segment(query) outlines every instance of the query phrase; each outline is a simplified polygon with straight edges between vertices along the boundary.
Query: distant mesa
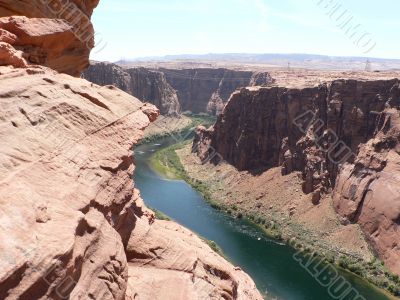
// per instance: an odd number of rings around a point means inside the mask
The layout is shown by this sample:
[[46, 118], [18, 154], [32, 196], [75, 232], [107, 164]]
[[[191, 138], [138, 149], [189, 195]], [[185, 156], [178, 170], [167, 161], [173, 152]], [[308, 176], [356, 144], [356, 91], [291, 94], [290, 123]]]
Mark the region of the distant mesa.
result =
[[268, 65], [272, 67], [282, 67], [287, 68], [289, 62], [292, 68], [302, 68], [323, 70], [360, 71], [364, 71], [366, 61], [370, 61], [371, 70], [379, 70], [383, 71], [400, 69], [400, 59], [392, 59], [354, 56], [329, 56], [325, 55], [293, 53], [292, 54], [270, 53], [261, 54], [241, 53], [226, 53], [216, 54], [211, 53], [209, 54], [193, 54], [171, 55], [155, 57], [145, 57], [134, 59], [124, 59], [116, 63], [118, 64], [128, 66], [141, 63], [159, 62], [163, 63], [168, 62], [190, 62], [198, 64], [205, 64], [209, 63], [211, 67], [213, 62], [246, 64], [259, 65]]

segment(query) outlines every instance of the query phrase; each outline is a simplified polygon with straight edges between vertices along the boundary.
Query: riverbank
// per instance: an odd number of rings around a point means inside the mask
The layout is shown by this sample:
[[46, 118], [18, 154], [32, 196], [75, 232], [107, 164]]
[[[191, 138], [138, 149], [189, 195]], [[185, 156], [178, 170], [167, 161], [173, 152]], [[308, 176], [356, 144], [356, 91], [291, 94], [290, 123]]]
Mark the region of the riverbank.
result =
[[[215, 252], [224, 258], [229, 261], [225, 254], [223, 252], [221, 248], [215, 241], [211, 240], [208, 239], [199, 235], [198, 235], [200, 239], [201, 239]], [[149, 209], [153, 211], [157, 220], [166, 221], [174, 221], [167, 215], [159, 210], [156, 209], [151, 207], [148, 207]]]
[[373, 254], [357, 225], [342, 226], [338, 220], [331, 205], [330, 199], [323, 199], [320, 205], [314, 206], [308, 196], [301, 193], [301, 181], [297, 175], [281, 176], [277, 170], [272, 170], [256, 177], [237, 171], [230, 165], [222, 165], [216, 166], [209, 164], [203, 165], [190, 153], [191, 143], [187, 141], [159, 151], [151, 158], [151, 166], [158, 172], [165, 174], [170, 178], [185, 180], [194, 188], [201, 193], [214, 208], [222, 210], [239, 218], [245, 217], [254, 223], [268, 235], [281, 240], [296, 249], [301, 249], [305, 254], [322, 256], [326, 261], [346, 270], [393, 294], [399, 295], [400, 287], [398, 277], [390, 273], [379, 260], [375, 259]]
[[195, 178], [190, 176], [186, 169], [181, 162], [181, 158], [178, 156], [177, 151], [190, 146], [191, 144], [191, 140], [186, 140], [184, 141], [158, 151], [150, 158], [150, 165], [153, 170], [169, 179], [178, 180], [182, 180], [188, 183], [193, 188], [200, 193], [213, 208], [219, 210], [224, 209], [217, 201], [213, 201], [213, 196], [209, 191], [209, 187], [201, 181]]
[[187, 136], [189, 134], [199, 125], [210, 126], [216, 121], [216, 117], [205, 114], [181, 114], [183, 115], [173, 117], [167, 116], [161, 116], [147, 128], [144, 132], [144, 136], [140, 143], [140, 144], [144, 144], [152, 142], [167, 136], [174, 136], [178, 142], [178, 140], [184, 140]]
[[[153, 289], [158, 292], [161, 288], [166, 296], [171, 286], [177, 287], [176, 293], [168, 297], [172, 299], [208, 299], [211, 295], [217, 299], [221, 299], [228, 295], [238, 295], [238, 298], [260, 300], [262, 298], [253, 281], [244, 271], [237, 267], [237, 262], [233, 264], [219, 254], [214, 240], [219, 244], [222, 234], [216, 236], [203, 231], [181, 219], [187, 217], [195, 210], [190, 206], [203, 204], [205, 208], [208, 207], [198, 194], [191, 189], [185, 182], [181, 181], [168, 180], [154, 172], [149, 165], [149, 159], [156, 151], [174, 143], [175, 139], [171, 137], [167, 137], [154, 143], [145, 144], [135, 148], [135, 170], [134, 177], [135, 187], [144, 201], [144, 205], [154, 210], [156, 214], [154, 220], [154, 215], [142, 209], [137, 212], [149, 216], [149, 222], [134, 222], [135, 231], [141, 232], [130, 242], [143, 246], [132, 249], [129, 255], [136, 258], [135, 273], [130, 277], [140, 281], [134, 283], [134, 287], [151, 281], [150, 293], [145, 299], [155, 299]], [[196, 211], [196, 215], [187, 218], [191, 221], [196, 220], [201, 224], [207, 223], [200, 219], [202, 211]], [[212, 217], [208, 223], [212, 223], [216, 218]], [[149, 269], [154, 272], [145, 272]], [[140, 276], [142, 272], [146, 277]], [[193, 204], [192, 200], [198, 202]]]

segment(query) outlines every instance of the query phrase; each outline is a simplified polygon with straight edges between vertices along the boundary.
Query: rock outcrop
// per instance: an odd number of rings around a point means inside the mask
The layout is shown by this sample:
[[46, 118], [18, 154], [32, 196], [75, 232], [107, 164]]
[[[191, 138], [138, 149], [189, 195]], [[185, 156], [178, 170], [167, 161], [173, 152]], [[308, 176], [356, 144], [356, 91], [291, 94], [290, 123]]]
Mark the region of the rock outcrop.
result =
[[98, 5], [98, 0], [86, 1], [75, 0], [70, 2], [58, 0], [30, 1], [0, 0], [0, 25], [0, 65], [13, 65], [17, 67], [29, 64], [35, 64], [47, 66], [59, 72], [77, 76], [89, 65], [89, 54], [94, 45], [94, 31], [90, 19], [93, 9]]
[[[380, 129], [388, 127], [388, 121], [382, 126], [382, 114], [390, 107], [394, 108], [393, 114], [399, 114], [399, 79], [362, 81], [358, 80], [337, 80], [314, 87], [300, 88], [273, 87], [269, 88], [247, 88], [234, 93], [212, 129], [198, 128], [192, 150], [205, 160], [212, 159], [215, 163], [222, 159], [233, 165], [238, 169], [257, 174], [267, 169], [280, 166], [283, 174], [288, 174], [294, 171], [301, 171], [303, 175], [303, 192], [313, 194], [313, 203], [319, 204], [321, 193], [329, 193], [335, 188], [335, 202], [338, 213], [349, 222], [358, 223], [373, 243], [378, 253], [394, 271], [400, 273], [399, 263], [400, 253], [394, 233], [399, 230], [399, 221], [398, 198], [386, 197], [377, 181], [372, 180], [388, 165], [386, 171], [392, 176], [398, 173], [395, 166], [398, 159], [396, 129], [387, 129], [384, 134]], [[396, 128], [397, 122], [392, 116], [391, 123]], [[387, 213], [391, 204], [396, 208]], [[369, 195], [366, 191], [370, 191], [376, 199]], [[388, 163], [389, 158], [393, 165]]]
[[[70, 43], [82, 23], [70, 24], [67, 17], [50, 14], [57, 8], [68, 13], [71, 4], [88, 18], [98, 1], [77, 1], [67, 3], [60, 1], [0, 1], [0, 14], [5, 15], [20, 15], [0, 19], [0, 139], [0, 213], [0, 299], [139, 299], [180, 299], [195, 296], [219, 299], [262, 299], [253, 282], [247, 275], [216, 254], [203, 242], [189, 231], [172, 222], [155, 221], [154, 213], [145, 207], [132, 179], [135, 167], [133, 163], [133, 146], [142, 138], [144, 129], [159, 116], [159, 110], [153, 105], [147, 104], [113, 86], [100, 86], [61, 72], [77, 75], [86, 64], [90, 48], [83, 48], [83, 43]], [[86, 33], [93, 33], [90, 23]]]
[[352, 163], [344, 164], [339, 173], [333, 197], [336, 210], [345, 222], [359, 223], [364, 230], [371, 243], [389, 267], [399, 274], [400, 270], [400, 242], [399, 238], [400, 216], [400, 120], [399, 111], [395, 109], [386, 109], [380, 116], [376, 133], [373, 138], [366, 143], [361, 145], [356, 160]]
[[262, 299], [251, 279], [239, 268], [233, 267], [190, 231], [173, 222], [156, 220], [152, 223], [145, 218], [140, 219], [136, 217], [135, 228], [129, 237], [126, 251], [129, 264], [129, 275], [127, 295], [127, 299], [171, 299], [175, 300], [198, 299], [239, 299], [243, 300]]
[[249, 86], [264, 86], [274, 82], [271, 76], [266, 72], [239, 71], [226, 69], [209, 69], [205, 68], [191, 69], [167, 69], [163, 68], [155, 70], [138, 67], [139, 68], [123, 68], [117, 65], [108, 63], [93, 63], [83, 75], [86, 79], [100, 85], [114, 85], [142, 100], [147, 101], [160, 107], [162, 114], [169, 115], [175, 115], [181, 111], [190, 111], [194, 113], [208, 113], [216, 115], [221, 113], [225, 104], [233, 92], [239, 88]]
[[128, 275], [128, 267], [122, 239], [113, 227], [134, 204], [132, 177], [133, 170], [132, 147], [141, 137], [143, 129], [158, 115], [155, 107], [149, 106], [113, 87], [100, 87], [83, 80], [60, 74], [42, 67], [19, 69], [0, 67], [1, 97], [2, 114], [0, 135], [3, 142], [0, 149], [1, 164], [0, 190], [2, 195], [0, 225], [2, 265], [0, 272], [0, 299], [58, 299], [67, 296], [73, 299], [84, 298], [91, 299], [124, 299]]

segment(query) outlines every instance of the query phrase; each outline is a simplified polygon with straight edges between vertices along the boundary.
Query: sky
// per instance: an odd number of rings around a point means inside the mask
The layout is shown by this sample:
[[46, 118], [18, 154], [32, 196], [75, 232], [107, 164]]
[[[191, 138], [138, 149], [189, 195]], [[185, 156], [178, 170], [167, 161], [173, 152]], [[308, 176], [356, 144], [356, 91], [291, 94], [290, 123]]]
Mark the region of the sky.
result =
[[92, 19], [96, 33], [95, 37], [97, 46], [92, 52], [91, 59], [103, 61], [115, 61], [142, 57], [181, 54], [232, 53], [304, 53], [337, 56], [362, 56], [400, 59], [400, 0], [220, 0], [100, 0], [100, 4], [95, 11]]

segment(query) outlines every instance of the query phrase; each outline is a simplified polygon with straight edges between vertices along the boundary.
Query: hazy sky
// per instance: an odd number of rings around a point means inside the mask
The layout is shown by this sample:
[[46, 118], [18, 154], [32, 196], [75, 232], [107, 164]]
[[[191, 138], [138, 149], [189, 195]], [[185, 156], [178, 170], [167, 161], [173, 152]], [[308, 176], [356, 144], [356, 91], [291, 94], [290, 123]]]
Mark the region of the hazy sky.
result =
[[[400, 0], [221, 0], [101, 0], [99, 6], [95, 11], [93, 18], [98, 46], [92, 53], [91, 59], [112, 61], [147, 56], [158, 56], [172, 54], [239, 53], [304, 53], [346, 56], [365, 56], [391, 58], [400, 58]], [[358, 25], [358, 37], [349, 38], [352, 33], [338, 27], [349, 19], [353, 26]], [[329, 1], [339, 4], [329, 17], [329, 12], [332, 6], [325, 8]], [[374, 48], [370, 52], [365, 53], [370, 47]], [[358, 41], [358, 46], [353, 43]]]

